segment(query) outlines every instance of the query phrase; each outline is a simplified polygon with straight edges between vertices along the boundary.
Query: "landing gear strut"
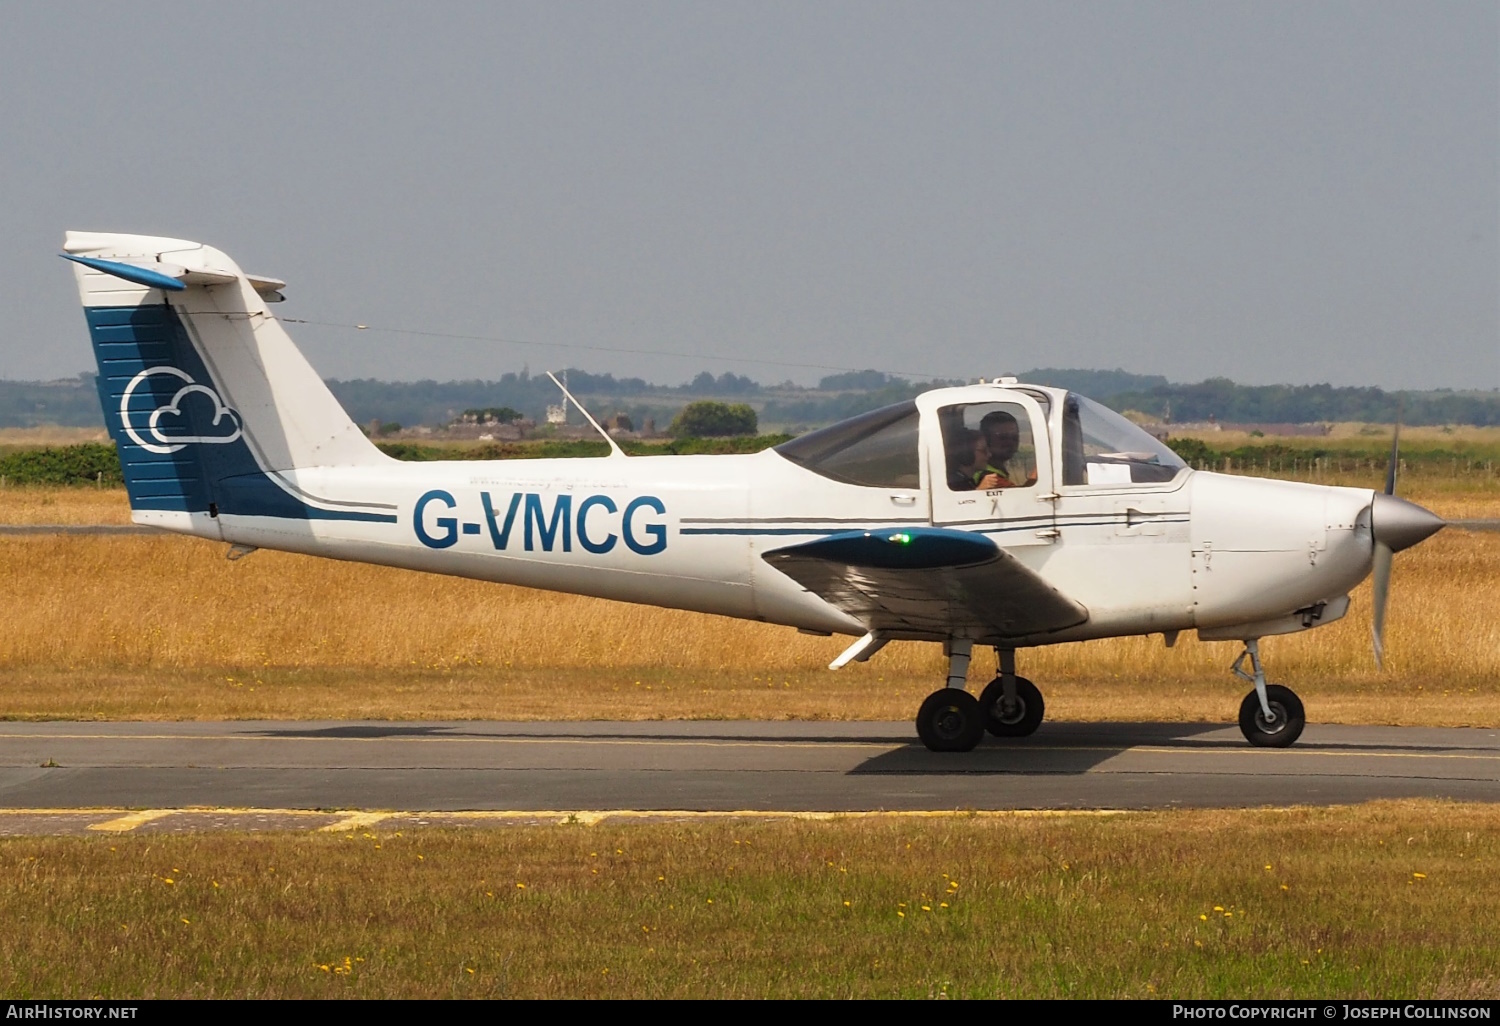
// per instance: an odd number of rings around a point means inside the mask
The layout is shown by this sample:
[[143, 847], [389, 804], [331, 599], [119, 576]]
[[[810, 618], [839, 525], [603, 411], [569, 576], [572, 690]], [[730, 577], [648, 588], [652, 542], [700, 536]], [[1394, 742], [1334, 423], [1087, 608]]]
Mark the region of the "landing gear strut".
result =
[[949, 668], [947, 686], [931, 694], [922, 704], [916, 718], [916, 725], [919, 736], [928, 749], [935, 752], [964, 752], [972, 750], [983, 736], [984, 722], [979, 703], [965, 688], [972, 647], [972, 641], [955, 639], [947, 645]]
[[1044, 717], [1044, 703], [1039, 689], [1027, 679], [1016, 676], [1014, 649], [997, 649], [1001, 671], [977, 699], [966, 691], [966, 680], [973, 642], [955, 639], [948, 644], [949, 669], [947, 686], [933, 693], [923, 702], [916, 719], [917, 733], [928, 749], [935, 752], [959, 752], [972, 750], [987, 731], [996, 737], [1018, 737], [1031, 735]]
[[1045, 705], [1040, 691], [1031, 681], [1015, 674], [1015, 653], [1013, 649], [997, 649], [1001, 671], [986, 687], [980, 696], [979, 705], [985, 716], [985, 729], [995, 737], [1017, 737], [1028, 736], [1035, 732], [1044, 717]]
[[[1234, 674], [1254, 684], [1254, 689], [1244, 697], [1239, 712], [1239, 724], [1243, 734], [1251, 744], [1260, 747], [1288, 747], [1296, 741], [1305, 727], [1305, 711], [1299, 698], [1292, 690], [1281, 685], [1267, 684], [1258, 649], [1258, 638], [1245, 641], [1245, 649], [1230, 668]], [[1247, 673], [1242, 665], [1248, 657], [1253, 671]]]

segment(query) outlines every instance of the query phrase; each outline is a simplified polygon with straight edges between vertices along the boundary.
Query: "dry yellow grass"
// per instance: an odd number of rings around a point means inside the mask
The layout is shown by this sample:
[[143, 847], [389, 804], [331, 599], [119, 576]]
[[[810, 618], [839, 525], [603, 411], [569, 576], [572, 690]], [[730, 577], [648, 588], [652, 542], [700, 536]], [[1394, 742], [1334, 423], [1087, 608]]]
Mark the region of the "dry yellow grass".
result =
[[[1454, 425], [1438, 425], [1416, 426], [1407, 425], [1401, 428], [1401, 439], [1418, 444], [1493, 446], [1500, 445], [1500, 426]], [[1358, 439], [1370, 445], [1389, 444], [1392, 434], [1392, 425], [1354, 422], [1340, 422], [1332, 425], [1331, 437], [1335, 439]], [[1263, 438], [1256, 441], [1274, 441], [1274, 439]]]
[[0, 525], [60, 524], [65, 525], [122, 525], [130, 523], [130, 509], [125, 489], [119, 488], [71, 487], [11, 487], [0, 489]]
[[[1223, 450], [1243, 446], [1280, 444], [1313, 447], [1326, 446], [1330, 440], [1358, 443], [1361, 448], [1377, 449], [1390, 446], [1393, 425], [1356, 422], [1335, 422], [1328, 435], [1258, 436], [1242, 431], [1189, 430], [1178, 426], [1168, 426], [1173, 438], [1196, 438]], [[1500, 446], [1500, 427], [1468, 425], [1439, 426], [1408, 426], [1401, 428], [1402, 442], [1425, 446], [1451, 446], [1459, 444], [1477, 446]]]
[[1431, 489], [1419, 495], [1402, 492], [1402, 496], [1422, 505], [1448, 520], [1477, 519], [1500, 519], [1500, 488], [1485, 490], [1455, 488], [1451, 490]]
[[[823, 668], [847, 641], [806, 637], [787, 628], [270, 552], [229, 564], [219, 545], [172, 536], [41, 536], [0, 536], [0, 594], [5, 596], [6, 629], [0, 636], [0, 716], [19, 717], [718, 718], [907, 719], [944, 672], [936, 645], [893, 645], [868, 664], [833, 673]], [[1347, 619], [1305, 635], [1268, 639], [1264, 646], [1273, 677], [1298, 689], [1315, 721], [1493, 725], [1500, 722], [1500, 535], [1449, 530], [1397, 559], [1387, 672], [1376, 673], [1370, 657], [1368, 586], [1360, 589]], [[1158, 638], [1119, 639], [1026, 651], [1020, 669], [1044, 688], [1051, 717], [1078, 720], [1230, 720], [1245, 688], [1225, 672], [1237, 649], [1229, 643], [1203, 644], [1187, 635], [1169, 652]], [[980, 657], [971, 672], [977, 684], [994, 670], [989, 657]]]
[[12, 427], [0, 428], [0, 449], [26, 449], [74, 445], [86, 442], [106, 442], [110, 439], [104, 427], [92, 428], [50, 426], [28, 428]]

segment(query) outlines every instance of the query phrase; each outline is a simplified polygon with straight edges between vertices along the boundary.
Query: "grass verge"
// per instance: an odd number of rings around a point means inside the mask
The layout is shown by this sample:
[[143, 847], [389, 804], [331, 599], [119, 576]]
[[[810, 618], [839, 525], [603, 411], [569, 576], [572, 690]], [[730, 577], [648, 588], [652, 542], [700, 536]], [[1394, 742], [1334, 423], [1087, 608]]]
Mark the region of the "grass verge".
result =
[[1500, 848], [1500, 806], [1392, 801], [1351, 808], [1030, 816], [685, 822], [257, 835], [213, 834], [0, 840], [7, 887], [0, 889], [0, 989], [9, 996], [360, 998], [447, 997], [1382, 997], [1491, 999], [1500, 996], [1500, 892], [1491, 885]]

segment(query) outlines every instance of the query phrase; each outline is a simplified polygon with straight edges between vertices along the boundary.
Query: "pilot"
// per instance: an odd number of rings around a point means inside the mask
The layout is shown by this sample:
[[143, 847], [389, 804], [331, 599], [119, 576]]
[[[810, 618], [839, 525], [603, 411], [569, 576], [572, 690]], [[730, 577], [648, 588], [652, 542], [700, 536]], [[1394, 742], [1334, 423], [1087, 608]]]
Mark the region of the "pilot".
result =
[[1036, 483], [1035, 468], [1026, 469], [1024, 483], [1016, 482], [1006, 464], [1016, 457], [1020, 444], [1020, 429], [1016, 417], [1007, 411], [997, 410], [985, 415], [980, 424], [980, 434], [987, 457], [973, 473], [974, 486], [981, 491], [1014, 487], [1028, 487]]

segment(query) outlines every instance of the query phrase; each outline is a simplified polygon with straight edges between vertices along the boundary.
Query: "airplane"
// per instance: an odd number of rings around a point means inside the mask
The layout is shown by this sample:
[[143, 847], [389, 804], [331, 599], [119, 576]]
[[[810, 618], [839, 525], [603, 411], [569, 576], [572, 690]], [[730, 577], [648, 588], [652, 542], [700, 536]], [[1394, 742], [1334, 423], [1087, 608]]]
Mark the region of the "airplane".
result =
[[[1240, 729], [1253, 746], [1287, 747], [1305, 728], [1305, 707], [1291, 688], [1267, 682], [1258, 640], [1322, 627], [1346, 615], [1350, 590], [1375, 570], [1375, 658], [1380, 659], [1392, 556], [1445, 526], [1432, 512], [1395, 496], [1395, 447], [1385, 492], [1236, 476], [1189, 468], [1169, 447], [1124, 417], [1075, 392], [1000, 377], [966, 386], [937, 388], [750, 455], [627, 456], [564, 388], [563, 393], [611, 445], [602, 458], [402, 463], [382, 453], [355, 425], [270, 311], [286, 283], [245, 273], [222, 251], [190, 241], [133, 235], [67, 232], [62, 256], [71, 261], [98, 365], [98, 387], [136, 523], [231, 544], [230, 558], [266, 548], [763, 621], [818, 635], [856, 638], [829, 668], [869, 659], [891, 640], [941, 643], [948, 675], [915, 714], [916, 734], [934, 752], [969, 752], [985, 737], [1030, 736], [1045, 717], [1042, 691], [1017, 671], [1017, 653], [1026, 648], [1099, 638], [1161, 634], [1169, 648], [1183, 631], [1244, 646], [1231, 671], [1253, 685], [1239, 708]], [[974, 647], [993, 647], [1000, 672], [976, 697], [966, 687]]]

